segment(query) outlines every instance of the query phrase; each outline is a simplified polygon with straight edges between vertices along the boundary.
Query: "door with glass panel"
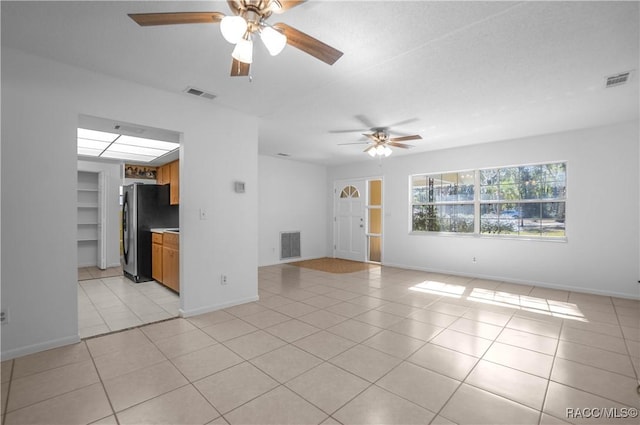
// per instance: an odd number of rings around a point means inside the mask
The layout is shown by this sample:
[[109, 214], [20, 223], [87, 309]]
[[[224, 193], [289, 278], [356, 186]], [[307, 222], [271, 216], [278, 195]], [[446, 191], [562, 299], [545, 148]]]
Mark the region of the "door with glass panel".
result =
[[365, 213], [366, 209], [366, 182], [362, 180], [357, 181], [341, 182], [336, 183], [334, 193], [334, 207], [335, 211], [334, 222], [334, 257], [339, 258], [357, 261], [366, 261], [367, 253]]

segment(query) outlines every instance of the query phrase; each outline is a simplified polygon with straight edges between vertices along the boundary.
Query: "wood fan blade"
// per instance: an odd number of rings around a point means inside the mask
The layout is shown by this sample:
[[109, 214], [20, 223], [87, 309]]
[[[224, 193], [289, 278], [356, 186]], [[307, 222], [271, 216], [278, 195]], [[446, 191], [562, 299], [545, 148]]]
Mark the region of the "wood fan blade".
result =
[[413, 148], [415, 146], [402, 143], [394, 142], [388, 142], [387, 145], [390, 146], [407, 149]]
[[392, 142], [404, 141], [413, 140], [419, 140], [423, 138], [419, 135], [409, 135], [411, 136], [406, 136], [390, 138], [389, 140]]
[[219, 12], [178, 12], [176, 13], [152, 13], [128, 14], [129, 17], [141, 26], [171, 25], [176, 24], [210, 23], [219, 23], [225, 15]]
[[273, 0], [279, 3], [281, 7], [279, 8], [273, 8], [273, 13], [279, 14], [284, 12], [287, 10], [306, 2], [306, 0]]
[[344, 53], [296, 29], [283, 23], [277, 23], [272, 26], [282, 32], [287, 38], [287, 44], [299, 49], [312, 56], [332, 66]]
[[234, 58], [232, 58], [232, 63], [230, 76], [234, 77], [243, 76], [249, 76], [250, 64], [242, 62], [239, 61]]
[[365, 136], [375, 142], [380, 142], [380, 140], [373, 134], [362, 134]]

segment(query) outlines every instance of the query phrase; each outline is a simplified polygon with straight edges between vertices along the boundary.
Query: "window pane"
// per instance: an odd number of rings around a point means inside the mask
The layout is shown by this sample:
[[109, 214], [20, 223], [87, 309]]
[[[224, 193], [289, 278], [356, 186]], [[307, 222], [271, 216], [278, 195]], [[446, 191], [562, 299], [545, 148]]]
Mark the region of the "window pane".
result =
[[427, 206], [413, 206], [412, 218], [412, 231], [427, 231]]
[[427, 178], [423, 175], [419, 176], [412, 176], [412, 195], [413, 203], [427, 203], [427, 189], [426, 184]]
[[373, 209], [369, 209], [369, 233], [382, 234], [382, 220], [381, 209], [375, 209], [371, 208]]
[[511, 211], [505, 209], [506, 206], [499, 204], [481, 204], [480, 222], [481, 232], [483, 234], [518, 234], [518, 220], [508, 213], [501, 213], [504, 211]]
[[370, 180], [369, 183], [369, 205], [377, 206], [381, 206], [381, 198], [382, 194], [381, 190], [381, 186], [382, 180]]

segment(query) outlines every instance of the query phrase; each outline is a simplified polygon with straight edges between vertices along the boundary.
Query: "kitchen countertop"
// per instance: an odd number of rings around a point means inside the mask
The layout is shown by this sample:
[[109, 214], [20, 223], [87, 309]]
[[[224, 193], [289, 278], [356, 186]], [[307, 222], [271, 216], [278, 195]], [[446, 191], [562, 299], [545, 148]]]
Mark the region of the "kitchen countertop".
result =
[[167, 232], [168, 233], [172, 233], [179, 234], [179, 228], [152, 228], [149, 230], [153, 233], [163, 233]]

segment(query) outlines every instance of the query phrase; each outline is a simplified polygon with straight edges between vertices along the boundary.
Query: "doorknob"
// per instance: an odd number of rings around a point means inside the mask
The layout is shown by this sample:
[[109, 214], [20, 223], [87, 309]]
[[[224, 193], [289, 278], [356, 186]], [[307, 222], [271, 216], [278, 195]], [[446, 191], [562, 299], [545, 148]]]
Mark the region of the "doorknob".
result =
[[361, 223], [359, 227], [362, 228], [365, 226], [362, 224]]

